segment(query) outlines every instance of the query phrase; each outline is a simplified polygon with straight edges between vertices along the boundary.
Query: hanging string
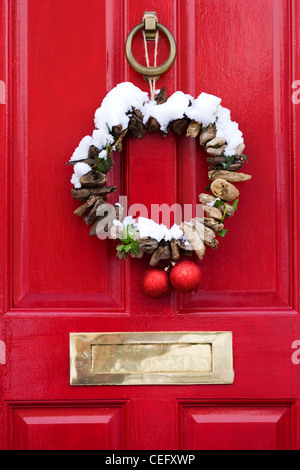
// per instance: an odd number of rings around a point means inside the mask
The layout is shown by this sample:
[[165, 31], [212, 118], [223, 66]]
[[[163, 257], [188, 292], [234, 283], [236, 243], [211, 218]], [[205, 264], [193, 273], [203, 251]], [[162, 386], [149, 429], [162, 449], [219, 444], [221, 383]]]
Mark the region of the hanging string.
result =
[[[152, 77], [154, 78], [147, 78], [147, 79], [149, 83], [151, 100], [155, 100], [155, 94], [156, 90], [155, 88], [155, 84], [158, 79], [159, 78]], [[159, 32], [158, 30], [156, 31], [155, 40], [154, 63], [154, 67], [157, 67], [158, 44], [159, 38]], [[148, 68], [150, 68], [150, 63], [148, 51], [148, 46], [145, 32], [143, 29], [143, 34], [145, 51], [146, 63]]]

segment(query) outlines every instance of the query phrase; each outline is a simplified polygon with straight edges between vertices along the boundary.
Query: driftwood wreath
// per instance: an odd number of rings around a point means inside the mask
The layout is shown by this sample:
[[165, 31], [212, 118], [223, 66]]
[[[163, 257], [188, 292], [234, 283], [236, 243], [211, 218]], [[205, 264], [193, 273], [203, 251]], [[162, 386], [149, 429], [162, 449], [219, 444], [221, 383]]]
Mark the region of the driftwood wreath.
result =
[[[247, 159], [244, 153], [244, 140], [236, 122], [231, 121], [230, 111], [221, 106], [221, 99], [202, 92], [197, 99], [180, 91], [175, 93], [167, 100], [165, 87], [157, 94], [155, 100], [150, 100], [148, 94], [142, 91], [131, 83], [126, 82], [118, 85], [108, 93], [95, 115], [95, 129], [92, 136], [84, 137], [70, 159], [69, 164], [74, 165], [72, 196], [83, 204], [74, 211], [76, 215], [83, 218], [84, 222], [91, 227], [89, 235], [94, 236], [103, 230], [112, 238], [120, 242], [117, 247], [117, 257], [124, 260], [129, 253], [134, 258], [140, 258], [145, 254], [150, 255], [150, 266], [157, 267], [163, 259], [178, 262], [181, 256], [189, 256], [193, 250], [199, 259], [203, 259], [207, 246], [216, 250], [219, 242], [218, 236], [224, 237], [228, 230], [223, 227], [226, 218], [232, 217], [237, 209], [239, 191], [234, 184], [252, 179], [250, 175], [240, 172]], [[165, 137], [171, 129], [176, 134], [198, 139], [207, 156], [209, 185], [199, 196], [200, 203], [203, 204], [204, 216], [169, 228], [155, 222], [141, 217], [137, 220], [124, 216], [122, 207], [118, 205], [112, 206], [107, 204], [107, 196], [116, 190], [116, 186], [107, 186], [107, 174], [112, 169], [114, 162], [110, 155], [114, 152], [121, 152], [125, 137], [143, 138], [146, 132], [152, 133], [160, 131]]]

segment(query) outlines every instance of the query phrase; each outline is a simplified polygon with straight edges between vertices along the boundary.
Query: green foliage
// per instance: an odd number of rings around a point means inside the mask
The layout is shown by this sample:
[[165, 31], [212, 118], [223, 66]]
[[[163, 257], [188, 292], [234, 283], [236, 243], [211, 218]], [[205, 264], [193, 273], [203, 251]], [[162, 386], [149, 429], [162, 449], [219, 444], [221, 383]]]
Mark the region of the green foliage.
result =
[[216, 233], [221, 237], [225, 237], [226, 233], [227, 235], [228, 230], [229, 229], [225, 230], [227, 229], [224, 229]]
[[136, 230], [131, 227], [128, 225], [126, 229], [125, 236], [125, 237], [120, 240], [121, 244], [116, 247], [118, 248], [116, 248], [118, 252], [123, 250], [127, 253], [125, 254], [131, 253], [138, 254], [139, 250], [139, 243], [135, 240], [136, 234]]
[[104, 158], [100, 158], [99, 155], [94, 157], [96, 159], [98, 164], [97, 169], [97, 171], [102, 173], [106, 174], [110, 171], [114, 164], [114, 162], [111, 157]]
[[227, 207], [225, 202], [220, 200], [216, 200], [214, 204], [214, 207], [219, 208], [217, 207], [224, 206], [224, 210], [223, 215], [222, 222], [224, 221], [227, 211]]
[[237, 199], [233, 202], [232, 206], [235, 212], [236, 210], [237, 212], [237, 208], [239, 200], [239, 199]]
[[233, 156], [226, 156], [225, 158], [225, 162], [221, 162], [221, 164], [224, 170], [226, 170], [229, 166], [235, 162], [235, 157]]
[[[221, 162], [221, 164], [224, 170], [226, 170], [230, 165], [235, 163], [235, 156], [226, 156], [225, 158], [225, 162]], [[240, 158], [242, 158], [247, 164], [248, 162], [248, 160], [247, 155], [243, 154]]]

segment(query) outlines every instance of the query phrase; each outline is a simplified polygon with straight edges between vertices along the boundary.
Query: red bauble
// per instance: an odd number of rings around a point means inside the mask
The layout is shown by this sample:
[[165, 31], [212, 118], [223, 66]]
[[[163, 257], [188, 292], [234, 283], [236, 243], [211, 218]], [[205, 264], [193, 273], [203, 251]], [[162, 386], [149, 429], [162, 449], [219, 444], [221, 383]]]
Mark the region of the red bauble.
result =
[[201, 278], [201, 271], [197, 264], [191, 261], [182, 261], [175, 265], [172, 269], [170, 273], [170, 280], [173, 288], [181, 292], [186, 293], [194, 291], [198, 288]]
[[142, 281], [142, 286], [145, 293], [149, 296], [153, 298], [160, 298], [166, 296], [170, 291], [170, 284], [168, 274], [163, 270], [153, 268], [148, 270], [145, 274]]

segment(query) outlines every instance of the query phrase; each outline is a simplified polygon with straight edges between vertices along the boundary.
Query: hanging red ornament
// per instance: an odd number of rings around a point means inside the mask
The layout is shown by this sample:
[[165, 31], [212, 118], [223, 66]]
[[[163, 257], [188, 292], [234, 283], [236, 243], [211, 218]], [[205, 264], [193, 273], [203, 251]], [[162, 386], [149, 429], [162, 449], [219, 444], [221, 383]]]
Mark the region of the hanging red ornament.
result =
[[161, 298], [169, 294], [170, 290], [170, 283], [167, 271], [153, 268], [146, 271], [143, 278], [142, 283], [142, 287], [145, 293], [149, 296], [153, 298]]
[[186, 293], [194, 291], [198, 288], [201, 278], [201, 271], [197, 264], [191, 261], [182, 261], [175, 265], [172, 269], [170, 273], [170, 281], [174, 289], [175, 289], [181, 292]]

